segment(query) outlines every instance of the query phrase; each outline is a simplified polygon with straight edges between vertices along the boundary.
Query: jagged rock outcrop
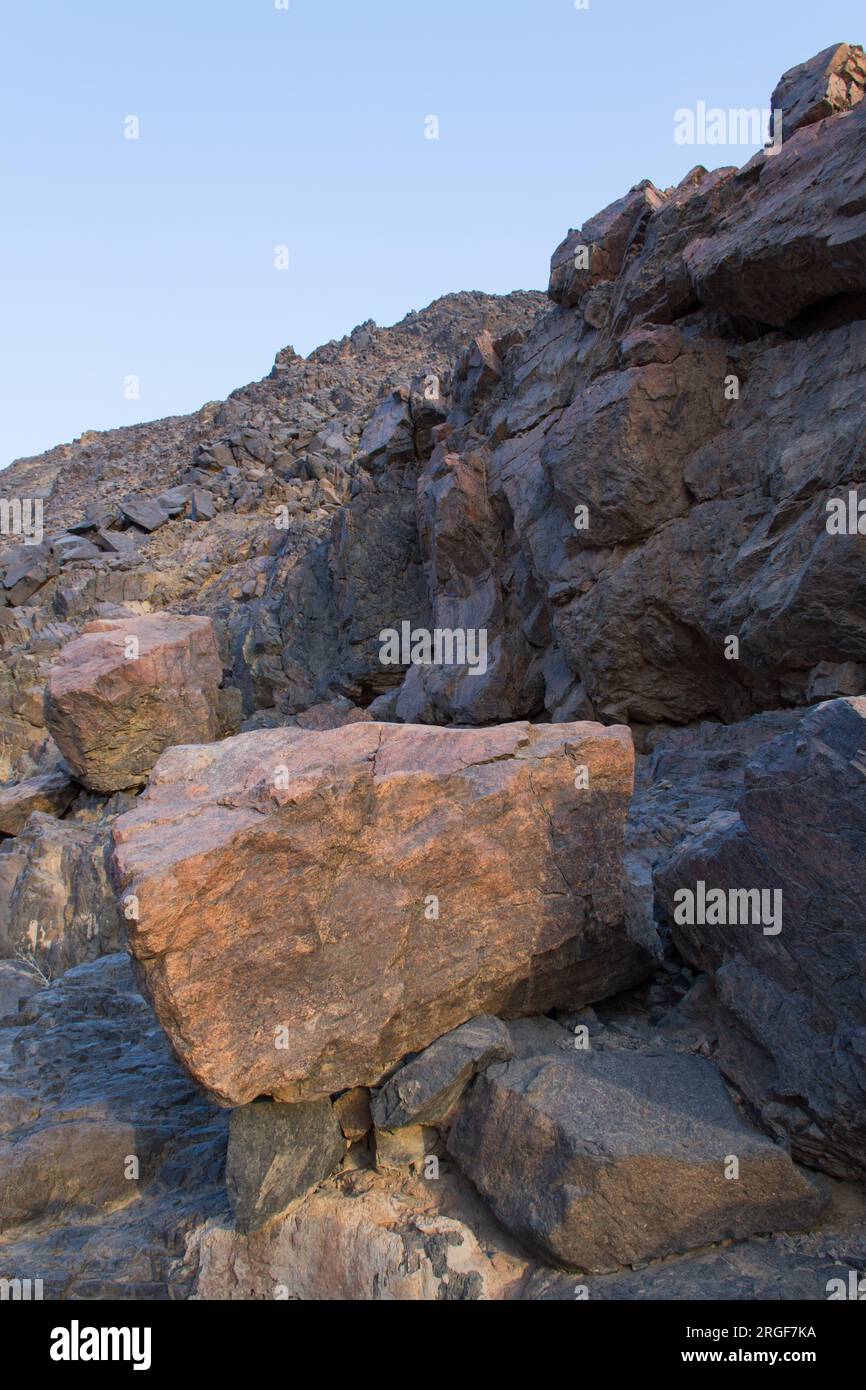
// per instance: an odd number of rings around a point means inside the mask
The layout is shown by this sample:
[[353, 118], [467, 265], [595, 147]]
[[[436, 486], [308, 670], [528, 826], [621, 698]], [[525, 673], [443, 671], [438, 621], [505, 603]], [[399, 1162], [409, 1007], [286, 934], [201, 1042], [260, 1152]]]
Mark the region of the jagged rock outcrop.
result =
[[[787, 139], [797, 130], [852, 107], [862, 100], [866, 86], [866, 55], [860, 45], [840, 44], [831, 47], [787, 72], [774, 90], [771, 101], [773, 116], [781, 112], [783, 139]], [[774, 126], [771, 120], [770, 135], [774, 135]]]
[[[642, 185], [568, 237], [553, 258], [550, 293], [556, 305], [519, 339], [513, 335], [476, 352], [486, 369], [452, 391], [447, 422], [432, 434], [432, 453], [410, 458], [405, 426], [390, 437], [377, 429], [377, 450], [332, 531], [268, 604], [271, 678], [291, 709], [338, 692], [362, 704], [387, 693], [389, 717], [440, 723], [483, 723], [508, 717], [592, 717], [648, 724], [743, 719], [756, 711], [807, 704], [820, 673], [831, 683], [865, 662], [859, 611], [864, 601], [857, 535], [829, 534], [826, 503], [861, 486], [864, 414], [866, 255], [861, 204], [866, 186], [866, 110], [852, 82], [831, 118], [800, 124], [774, 153], [758, 155], [742, 171], [693, 169], [675, 190]], [[472, 680], [465, 668], [382, 667], [378, 633], [406, 621], [412, 627], [486, 630], [490, 659], [484, 679]], [[590, 252], [588, 269], [574, 263], [581, 245]]]
[[265, 730], [201, 747], [172, 749], [163, 756], [137, 806], [113, 825], [114, 862], [123, 901], [133, 900], [129, 940], [160, 1018], [190, 1071], [224, 1101], [240, 1105], [265, 1094], [284, 1101], [312, 1099], [380, 1080], [399, 1060], [480, 1012], [522, 1013], [579, 1005], [632, 984], [648, 972], [652, 956], [623, 932], [620, 860], [632, 775], [632, 749], [628, 731], [581, 724], [458, 731], [360, 722], [333, 731]]
[[[770, 1129], [786, 1136], [800, 1159], [840, 1176], [863, 1176], [866, 1150], [866, 998], [862, 979], [866, 954], [866, 921], [860, 879], [866, 821], [866, 699], [848, 699], [820, 705], [803, 716], [794, 730], [759, 746], [748, 764], [735, 811], [712, 814], [656, 873], [657, 891], [672, 920], [675, 940], [686, 959], [712, 974], [718, 996], [719, 1063], [743, 1090]], [[725, 900], [699, 912], [699, 883]]]

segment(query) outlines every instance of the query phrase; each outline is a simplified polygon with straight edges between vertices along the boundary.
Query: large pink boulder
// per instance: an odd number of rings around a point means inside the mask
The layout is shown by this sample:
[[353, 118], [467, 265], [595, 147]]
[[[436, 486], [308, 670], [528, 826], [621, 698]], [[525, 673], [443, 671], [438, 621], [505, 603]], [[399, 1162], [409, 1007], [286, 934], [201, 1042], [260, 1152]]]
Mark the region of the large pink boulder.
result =
[[174, 748], [164, 754], [137, 806], [114, 824], [114, 866], [142, 979], [177, 1052], [195, 1077], [226, 1103], [242, 1104], [262, 1095], [297, 1102], [376, 1082], [402, 1058], [479, 1013], [526, 1014], [583, 1004], [628, 986], [646, 974], [648, 956], [625, 934], [620, 874], [625, 820], [632, 786], [633, 754], [629, 730], [587, 723], [460, 729], [361, 722], [322, 732], [282, 729], [251, 732], [210, 746]]

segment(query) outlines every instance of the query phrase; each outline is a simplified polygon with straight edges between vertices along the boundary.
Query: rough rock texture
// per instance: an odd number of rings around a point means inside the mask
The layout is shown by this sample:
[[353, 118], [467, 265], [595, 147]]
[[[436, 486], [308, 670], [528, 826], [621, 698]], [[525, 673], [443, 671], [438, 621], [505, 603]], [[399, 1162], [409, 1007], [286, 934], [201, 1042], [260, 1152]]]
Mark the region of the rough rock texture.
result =
[[198, 1186], [204, 1202], [208, 1185], [220, 1177], [225, 1144], [225, 1117], [207, 1102], [171, 1056], [163, 1034], [135, 987], [128, 957], [115, 954], [67, 972], [60, 981], [31, 995], [18, 1017], [6, 1019], [0, 1034], [0, 1161], [5, 1179], [0, 1187], [0, 1231], [49, 1216], [71, 1225], [80, 1217], [140, 1201], [182, 1181], [191, 1193]]
[[850, 1289], [851, 1274], [866, 1268], [866, 1237], [862, 1199], [840, 1231], [834, 1222], [828, 1230], [810, 1234], [757, 1239], [654, 1265], [639, 1271], [625, 1271], [588, 1279], [545, 1269], [533, 1273], [524, 1287], [523, 1298], [530, 1301], [573, 1301], [577, 1298], [608, 1301], [734, 1301], [825, 1302], [840, 1285]]
[[[299, 565], [270, 584], [254, 619], [257, 645], [268, 644], [268, 678], [291, 709], [340, 694], [362, 704], [396, 692], [387, 717], [441, 723], [478, 723], [543, 714], [645, 723], [743, 720], [754, 712], [807, 704], [817, 671], [864, 665], [862, 568], [857, 537], [828, 535], [826, 502], [860, 485], [866, 376], [864, 216], [866, 103], [796, 131], [777, 154], [757, 156], [743, 171], [693, 169], [675, 189], [657, 190], [645, 182], [574, 234], [554, 256], [550, 309], [522, 339], [497, 342], [483, 373], [452, 378], [448, 419], [410, 460], [403, 439], [383, 439], [327, 536]], [[483, 680], [442, 669], [381, 670], [377, 634], [403, 621], [429, 628], [486, 628], [491, 660]], [[584, 242], [593, 248], [589, 271], [575, 269], [573, 251]]]
[[[483, 723], [542, 715], [654, 724], [744, 720], [752, 714], [863, 691], [862, 572], [857, 535], [828, 535], [826, 503], [861, 487], [866, 371], [864, 201], [866, 104], [860, 98], [861, 50], [842, 44], [786, 75], [777, 92], [787, 137], [778, 153], [756, 155], [742, 170], [693, 168], [675, 188], [657, 189], [647, 179], [569, 236], [554, 256], [547, 313], [537, 294], [449, 297], [387, 331], [368, 324], [303, 361], [286, 348], [270, 377], [191, 417], [87, 438], [11, 468], [3, 477], [20, 494], [45, 496], [49, 525], [140, 540], [134, 552], [66, 559], [48, 538], [45, 555], [10, 556], [7, 578], [36, 588], [3, 611], [80, 625], [103, 602], [211, 614], [225, 624], [223, 660], [249, 718], [265, 710], [286, 718], [323, 701], [390, 701], [386, 716], [408, 722]], [[485, 628], [491, 659], [483, 679], [442, 668], [382, 668], [378, 633], [403, 621], [429, 628]], [[29, 683], [7, 694], [10, 777], [33, 755]], [[121, 516], [145, 477], [168, 520], [149, 536]], [[37, 637], [17, 620], [9, 649], [38, 667]], [[215, 498], [213, 518], [196, 522], [184, 512], [196, 487]], [[591, 253], [585, 271], [574, 264], [581, 245]]]
[[392, 1129], [407, 1125], [441, 1126], [473, 1077], [495, 1061], [507, 1061], [513, 1056], [513, 1046], [507, 1027], [492, 1015], [471, 1020], [436, 1041], [422, 1053], [405, 1064], [378, 1092], [372, 1106], [372, 1116], [377, 1128]]
[[[358, 1085], [376, 1084], [395, 1063], [481, 1011], [523, 1013], [581, 1004], [624, 987], [647, 974], [649, 955], [622, 930], [620, 870], [624, 823], [632, 783], [632, 749], [627, 731], [582, 724], [461, 731], [359, 722], [334, 731], [264, 730], [207, 746], [169, 750], [133, 811], [114, 822], [114, 860], [122, 897], [135, 896], [138, 920], [130, 922], [131, 945], [160, 1018], [190, 1071], [223, 1100], [238, 1105], [266, 1094], [285, 1101], [316, 1098]], [[589, 769], [589, 789], [574, 786], [580, 767]]]
[[76, 776], [91, 789], [107, 793], [143, 783], [163, 750], [172, 744], [213, 740], [220, 731], [219, 689], [223, 673], [213, 626], [208, 618], [155, 615], [139, 618], [95, 621], [86, 625], [81, 635], [61, 651], [50, 671], [46, 694], [46, 723]]
[[369, 1089], [362, 1087], [355, 1087], [345, 1092], [334, 1101], [334, 1109], [344, 1136], [350, 1141], [363, 1139], [368, 1133], [372, 1125]]
[[18, 1013], [20, 1005], [43, 986], [44, 982], [32, 967], [18, 961], [2, 960], [0, 964], [0, 1019]]
[[[781, 111], [783, 139], [788, 139], [797, 130], [852, 107], [862, 100], [866, 84], [866, 55], [860, 45], [841, 44], [832, 46], [786, 73], [773, 92], [771, 103], [773, 113]], [[771, 136], [775, 127], [771, 123]]]
[[[447, 1147], [508, 1229], [558, 1263], [586, 1271], [602, 1272], [722, 1240], [811, 1225], [822, 1208], [818, 1197], [780, 1149], [741, 1121], [714, 1067], [704, 1059], [676, 1054], [574, 1051], [570, 1057], [560, 1052], [537, 1052], [491, 1068], [477, 1078], [463, 1100]], [[726, 1178], [726, 1166], [734, 1156], [740, 1163], [737, 1178]]]
[[434, 1128], [420, 1124], [410, 1124], [394, 1128], [376, 1128], [374, 1134], [375, 1160], [379, 1171], [402, 1170], [422, 1171], [431, 1156], [435, 1156], [439, 1147], [439, 1135]]
[[[72, 1114], [93, 1124], [90, 1150], [75, 1148], [77, 1157], [95, 1156], [93, 1176], [67, 1165], [63, 1183], [79, 1195], [54, 1211], [57, 1190], [49, 1167], [22, 1168], [22, 1189], [30, 1215], [0, 1235], [0, 1256], [4, 1277], [43, 1278], [46, 1298], [405, 1299], [440, 1300], [657, 1297], [728, 1298], [827, 1297], [827, 1280], [866, 1267], [863, 1193], [823, 1178], [833, 1205], [817, 1230], [807, 1236], [754, 1240], [599, 1278], [574, 1277], [540, 1263], [501, 1228], [465, 1178], [443, 1157], [437, 1177], [347, 1168], [328, 1180], [286, 1218], [248, 1236], [237, 1231], [227, 1205], [223, 1176], [228, 1124], [225, 1113], [207, 1103], [171, 1057], [162, 1031], [136, 989], [127, 957], [109, 956], [67, 974], [49, 989], [30, 990], [32, 1006], [0, 1026], [0, 1144], [31, 1143], [34, 1131], [61, 1131]], [[98, 1130], [105, 1123], [129, 1125], [146, 1135], [155, 1166], [136, 1181], [124, 1178], [119, 1202], [113, 1201], [117, 1177], [104, 1158]], [[610, 1025], [593, 1045], [625, 1045], [631, 1036]], [[546, 1019], [544, 1025], [572, 1049], [567, 1032]], [[534, 1020], [509, 1025], [531, 1035]], [[93, 1198], [105, 1195], [109, 1204], [98, 1209]]]
[[205, 1299], [240, 1299], [384, 1301], [487, 1301], [519, 1297], [528, 1271], [526, 1256], [501, 1235], [457, 1176], [446, 1175], [431, 1184], [407, 1175], [351, 1173], [314, 1193], [284, 1221], [245, 1239], [213, 1221], [191, 1237], [186, 1260], [196, 1268], [195, 1297]]
[[773, 739], [798, 727], [803, 711], [789, 710], [762, 714], [738, 724], [703, 723], [691, 728], [654, 731], [647, 741], [646, 752], [636, 758], [635, 789], [626, 829], [626, 911], [632, 932], [649, 935], [655, 922], [660, 925], [667, 913], [654, 885], [654, 871], [669, 861], [685, 841], [706, 820], [715, 813], [735, 811], [743, 786], [746, 766], [757, 750]]
[[[866, 1148], [866, 925], [861, 880], [866, 824], [866, 699], [855, 698], [822, 704], [803, 716], [795, 730], [759, 747], [747, 767], [737, 812], [713, 815], [657, 874], [658, 893], [674, 921], [674, 937], [686, 958], [713, 975], [719, 1000], [720, 1063], [756, 1106], [769, 1128], [787, 1134], [798, 1157], [836, 1174], [864, 1175]], [[676, 893], [700, 881], [710, 888], [779, 890], [782, 895], [781, 931], [771, 936], [749, 919], [717, 925], [676, 925]]]
[[15, 836], [22, 830], [33, 812], [58, 815], [63, 813], [73, 800], [79, 789], [63, 770], [57, 769], [25, 780], [6, 788], [0, 788], [0, 835]]
[[265, 1101], [235, 1109], [231, 1115], [226, 1166], [226, 1187], [232, 1213], [238, 1230], [247, 1233], [261, 1229], [276, 1217], [283, 1216], [311, 1190], [331, 1174], [341, 1161], [346, 1145], [338, 1120], [330, 1101], [326, 1100], [289, 1105]]
[[40, 812], [33, 813], [23, 831], [0, 845], [0, 957], [23, 956], [51, 977], [104, 953], [119, 950], [125, 939], [123, 921], [109, 877], [106, 856], [108, 840], [107, 823], [72, 819], [61, 820]]

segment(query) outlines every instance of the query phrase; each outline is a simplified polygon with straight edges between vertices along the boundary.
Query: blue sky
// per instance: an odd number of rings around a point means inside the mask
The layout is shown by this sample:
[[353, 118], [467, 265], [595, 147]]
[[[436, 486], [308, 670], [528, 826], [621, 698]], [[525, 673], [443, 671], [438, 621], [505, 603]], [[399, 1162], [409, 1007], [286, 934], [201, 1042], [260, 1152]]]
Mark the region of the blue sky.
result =
[[[0, 465], [93, 430], [186, 412], [268, 372], [277, 349], [289, 343], [304, 353], [369, 317], [384, 325], [454, 289], [545, 288], [550, 254], [562, 236], [646, 176], [662, 187], [676, 182], [695, 164], [744, 163], [754, 148], [684, 147], [674, 141], [674, 111], [697, 105], [764, 108], [780, 72], [834, 42], [864, 40], [863, 0], [790, 1], [780, 6], [748, 0], [590, 0], [586, 10], [564, 0], [287, 0], [149, 0], [2, 0], [0, 307], [5, 330], [0, 347]], [[128, 115], [140, 120], [139, 140], [123, 138]], [[289, 270], [275, 269], [276, 246], [288, 246]], [[439, 140], [425, 139], [425, 118], [439, 119]], [[124, 383], [138, 377], [140, 397], [127, 400]]]

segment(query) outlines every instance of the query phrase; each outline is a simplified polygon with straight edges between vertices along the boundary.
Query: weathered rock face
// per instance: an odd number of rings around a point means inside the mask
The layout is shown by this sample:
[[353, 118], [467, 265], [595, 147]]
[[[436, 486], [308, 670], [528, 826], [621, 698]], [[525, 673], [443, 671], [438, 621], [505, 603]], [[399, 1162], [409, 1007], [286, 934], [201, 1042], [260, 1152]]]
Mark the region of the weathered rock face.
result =
[[162, 750], [176, 743], [197, 743], [218, 737], [220, 730], [219, 689], [223, 675], [213, 624], [208, 618], [159, 615], [89, 622], [80, 636], [62, 650], [50, 671], [46, 695], [46, 721], [75, 775], [93, 790], [107, 792], [143, 784]]
[[401, 1058], [480, 1012], [526, 1013], [592, 1000], [642, 978], [650, 957], [623, 932], [619, 859], [633, 771], [628, 731], [581, 724], [534, 727], [522, 724], [475, 731], [357, 723], [326, 733], [278, 729], [246, 734], [213, 746], [173, 749], [164, 755], [136, 808], [114, 824], [114, 858], [121, 891], [138, 902], [130, 940], [160, 1018], [192, 1073], [225, 1101], [240, 1104], [266, 1094], [285, 1101], [314, 1098], [378, 1080]]
[[102, 954], [119, 950], [125, 939], [123, 920], [107, 873], [107, 826], [62, 820], [38, 811], [31, 816], [25, 829], [0, 847], [0, 957], [21, 956], [51, 977]]
[[330, 1101], [323, 1099], [316, 1102], [285, 1105], [265, 1101], [235, 1109], [231, 1116], [226, 1166], [226, 1184], [229, 1201], [238, 1230], [247, 1233], [261, 1229], [274, 1219], [284, 1215], [316, 1186], [329, 1176], [342, 1160], [346, 1146], [339, 1122]]
[[[362, 704], [393, 693], [387, 716], [408, 722], [483, 724], [502, 718], [597, 718], [617, 722], [689, 724], [704, 717], [738, 722], [758, 711], [807, 705], [819, 682], [848, 681], [831, 693], [861, 693], [866, 655], [858, 614], [865, 602], [858, 536], [827, 532], [827, 503], [863, 485], [861, 438], [866, 424], [866, 212], [866, 103], [859, 101], [859, 53], [823, 54], [813, 71], [786, 76], [780, 109], [789, 114], [788, 137], [777, 152], [759, 155], [740, 171], [694, 169], [675, 189], [658, 190], [645, 181], [568, 237], [552, 258], [550, 311], [522, 333], [475, 346], [476, 369], [446, 391], [447, 421], [432, 433], [433, 450], [408, 457], [407, 404], [382, 406], [371, 439], [377, 447], [321, 547], [269, 590], [248, 648], [268, 646], [270, 679], [290, 708], [341, 693]], [[431, 628], [485, 629], [490, 660], [483, 679], [437, 666], [383, 671], [377, 660], [378, 633], [405, 621]], [[819, 71], [829, 106], [809, 96]]]
[[427, 1184], [406, 1174], [350, 1173], [312, 1194], [284, 1220], [246, 1238], [215, 1221], [202, 1226], [191, 1239], [186, 1260], [196, 1269], [195, 1296], [202, 1299], [243, 1299], [383, 1301], [488, 1301], [520, 1297], [529, 1267], [526, 1257], [486, 1217], [477, 1198], [455, 1176], [444, 1174], [439, 1182]]
[[746, 767], [761, 746], [796, 728], [804, 714], [797, 709], [760, 714], [738, 724], [703, 723], [695, 727], [655, 731], [647, 752], [636, 759], [635, 788], [626, 829], [626, 914], [631, 933], [649, 937], [656, 920], [667, 914], [654, 883], [654, 873], [670, 861], [703, 821], [720, 812], [735, 812], [742, 791]]
[[589, 1272], [600, 1272], [716, 1242], [776, 1229], [795, 1229], [813, 1223], [821, 1209], [820, 1199], [781, 1150], [741, 1121], [714, 1066], [700, 1058], [660, 1053], [575, 1051], [571, 1054], [537, 1051], [481, 1073], [465, 1096], [447, 1147], [510, 1230], [557, 1262]]
[[[270, 376], [189, 417], [86, 436], [3, 474], [12, 493], [46, 502], [46, 537], [36, 546], [0, 544], [0, 780], [0, 957], [0, 1019], [0, 1150], [11, 1181], [0, 1193], [4, 1270], [45, 1270], [51, 1290], [70, 1296], [199, 1296], [399, 1298], [575, 1297], [575, 1277], [539, 1267], [517, 1239], [574, 1268], [598, 1270], [664, 1256], [664, 1265], [587, 1279], [591, 1297], [824, 1297], [840, 1257], [861, 1264], [862, 1234], [838, 1224], [789, 1241], [747, 1236], [814, 1220], [816, 1198], [783, 1153], [736, 1118], [713, 1062], [742, 1090], [760, 1124], [807, 1164], [863, 1180], [866, 1116], [863, 916], [857, 878], [866, 829], [861, 783], [863, 706], [866, 683], [861, 517], [866, 413], [866, 65], [862, 48], [838, 44], [785, 75], [774, 93], [784, 142], [739, 170], [695, 168], [670, 190], [643, 182], [564, 239], [551, 264], [549, 295], [452, 295], [388, 330], [370, 324], [302, 359], [286, 348]], [[96, 963], [43, 990], [44, 980], [123, 941], [121, 917], [105, 876], [106, 790], [142, 786], [161, 753], [152, 788], [116, 831], [116, 865], [142, 977], [181, 1059], [223, 1101], [245, 1103], [232, 1120], [227, 1211], [220, 1176], [227, 1127], [176, 1069], [121, 960]], [[699, 885], [782, 893], [783, 929], [674, 920], [678, 891]], [[383, 628], [485, 635], [486, 664], [382, 662]], [[581, 723], [633, 723], [642, 756], [626, 836], [624, 925], [620, 866], [631, 753], [624, 732]], [[444, 1149], [451, 1148], [515, 1236], [497, 1228]], [[233, 728], [226, 701], [242, 702], [248, 739], [212, 742]], [[677, 1260], [677, 1253], [730, 1236], [737, 1248]], [[89, 794], [63, 779], [57, 742]], [[131, 662], [117, 638], [150, 634]]]
[[[863, 1175], [866, 1150], [866, 925], [861, 880], [866, 827], [866, 778], [862, 754], [866, 743], [866, 699], [829, 701], [804, 715], [794, 730], [760, 746], [748, 764], [737, 811], [712, 815], [655, 876], [659, 896], [673, 919], [675, 940], [686, 958], [713, 975], [719, 999], [720, 1063], [756, 1106], [768, 1127], [788, 1136], [796, 1156], [836, 1174]], [[702, 924], [680, 895], [684, 889], [696, 894], [698, 883], [725, 893], [725, 909]], [[768, 911], [757, 912], [729, 896], [756, 889], [766, 890]]]
[[19, 1006], [42, 987], [43, 981], [33, 969], [19, 961], [1, 960], [0, 965], [0, 1019], [18, 1013]]
[[783, 140], [789, 138], [796, 130], [855, 106], [862, 99], [866, 85], [866, 55], [859, 45], [841, 44], [830, 47], [786, 73], [774, 91], [771, 102], [772, 112], [781, 111]]
[[[136, 990], [127, 956], [109, 956], [66, 975], [49, 989], [20, 989], [29, 999], [18, 1018], [0, 1018], [0, 1141], [8, 1171], [16, 1171], [15, 1191], [4, 1184], [0, 1205], [15, 1228], [1, 1233], [4, 1278], [43, 1278], [45, 1297], [84, 1299], [244, 1298], [468, 1300], [566, 1298], [594, 1298], [686, 1297], [828, 1298], [828, 1281], [864, 1267], [863, 1203], [841, 1184], [839, 1208], [809, 1236], [757, 1240], [648, 1268], [589, 1279], [540, 1265], [498, 1224], [458, 1169], [444, 1158], [435, 1182], [401, 1171], [339, 1171], [284, 1218], [249, 1236], [237, 1231], [226, 1203], [223, 1174], [228, 1116], [208, 1103], [171, 1056], [162, 1030]], [[132, 1155], [141, 1159], [136, 1179], [117, 1135], [133, 1132]], [[64, 1150], [64, 1135], [74, 1116], [76, 1147]], [[570, 1049], [565, 1030], [543, 1021]], [[510, 1025], [532, 1035], [533, 1021]]]
[[591, 219], [579, 231], [571, 230], [552, 256], [549, 295], [554, 302], [572, 307], [579, 303], [584, 294], [599, 282], [615, 280], [621, 272], [629, 246], [652, 214], [662, 205], [664, 198], [648, 180], [644, 180], [627, 194]]
[[[762, 324], [781, 328], [811, 306], [838, 295], [864, 292], [866, 217], [861, 207], [866, 181], [863, 132], [866, 114], [861, 104], [835, 120], [801, 128], [773, 156], [765, 158], [757, 179], [758, 198], [734, 197], [710, 236], [698, 238], [685, 249], [684, 260], [694, 289], [702, 304], [731, 314], [745, 314]], [[734, 180], [742, 185], [747, 177], [744, 171]], [[797, 269], [791, 272], [794, 255]]]
[[[206, 1212], [209, 1189], [220, 1182], [225, 1145], [225, 1117], [207, 1102], [175, 1061], [147, 1004], [136, 992], [128, 957], [117, 954], [67, 972], [60, 981], [31, 995], [18, 1019], [7, 1018], [0, 1036], [0, 1157], [5, 1181], [0, 1185], [0, 1230], [52, 1216], [67, 1222], [68, 1250], [76, 1247], [75, 1221], [157, 1191], [161, 1183], [199, 1189], [199, 1201]], [[126, 1271], [114, 1271], [135, 1282], [135, 1237], [126, 1235]], [[75, 1268], [77, 1261], [67, 1253], [67, 1261]], [[167, 1208], [162, 1218], [172, 1221]], [[7, 1038], [11, 1055], [7, 1064]]]

